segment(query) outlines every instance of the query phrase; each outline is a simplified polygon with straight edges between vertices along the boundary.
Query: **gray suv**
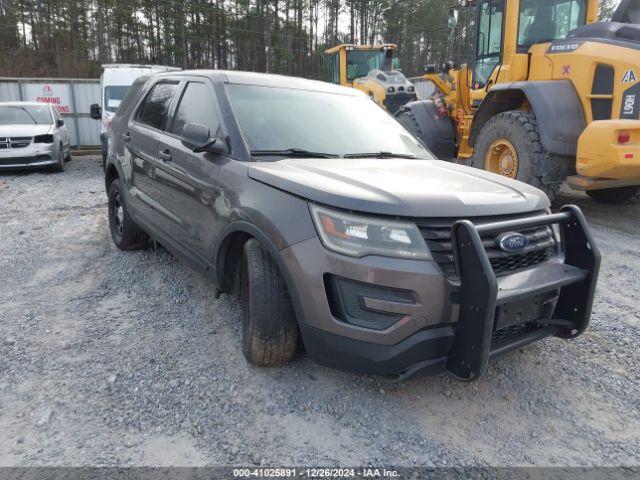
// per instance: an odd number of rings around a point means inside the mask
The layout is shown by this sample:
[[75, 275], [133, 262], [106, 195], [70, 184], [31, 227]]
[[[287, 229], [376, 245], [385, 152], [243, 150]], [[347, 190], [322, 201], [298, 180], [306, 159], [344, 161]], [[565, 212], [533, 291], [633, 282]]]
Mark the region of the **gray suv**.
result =
[[552, 215], [548, 198], [536, 188], [491, 173], [439, 161], [391, 116], [357, 90], [307, 80], [241, 72], [189, 71], [153, 75], [136, 80], [112, 120], [105, 171], [111, 234], [116, 245], [123, 250], [143, 248], [151, 237], [212, 279], [212, 296], [236, 293], [242, 304], [243, 351], [248, 361], [258, 365], [282, 364], [292, 359], [300, 342], [318, 363], [355, 372], [388, 375], [398, 379], [446, 371], [462, 380], [476, 380], [495, 356], [549, 336], [573, 339], [588, 327], [601, 257], [579, 209], [570, 205]]

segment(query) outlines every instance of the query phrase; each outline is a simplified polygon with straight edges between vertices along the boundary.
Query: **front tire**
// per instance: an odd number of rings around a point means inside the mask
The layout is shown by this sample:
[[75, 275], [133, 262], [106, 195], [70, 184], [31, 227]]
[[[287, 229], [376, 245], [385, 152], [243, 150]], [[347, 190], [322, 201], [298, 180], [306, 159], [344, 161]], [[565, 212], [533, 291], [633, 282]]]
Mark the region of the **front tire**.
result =
[[609, 204], [635, 204], [640, 203], [640, 186], [632, 186], [628, 187], [624, 187], [608, 189], [586, 191], [587, 195], [597, 202]]
[[148, 244], [149, 238], [147, 234], [136, 224], [130, 216], [128, 211], [123, 188], [119, 179], [115, 179], [111, 184], [108, 196], [108, 207], [110, 232], [115, 245], [121, 250], [129, 251], [143, 248]]
[[54, 172], [60, 172], [58, 173], [64, 172], [65, 167], [64, 162], [65, 164], [64, 152], [61, 144], [59, 149], [57, 162], [53, 167]]
[[244, 245], [241, 273], [241, 290], [243, 351], [246, 358], [250, 363], [260, 366], [272, 366], [288, 363], [295, 355], [298, 337], [298, 326], [286, 285], [274, 261], [255, 239], [251, 239]]
[[496, 115], [484, 125], [477, 139], [474, 155], [471, 161], [471, 166], [524, 182], [544, 191], [552, 201], [555, 198], [566, 175], [570, 160], [565, 158], [552, 155], [546, 152], [542, 144], [536, 117], [532, 112], [520, 111], [508, 111]]

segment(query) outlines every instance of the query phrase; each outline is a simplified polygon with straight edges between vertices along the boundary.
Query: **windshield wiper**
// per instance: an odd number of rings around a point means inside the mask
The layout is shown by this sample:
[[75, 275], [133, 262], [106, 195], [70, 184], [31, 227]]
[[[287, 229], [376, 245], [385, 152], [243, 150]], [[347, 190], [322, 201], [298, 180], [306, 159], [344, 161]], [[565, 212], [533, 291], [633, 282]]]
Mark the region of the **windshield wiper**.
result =
[[343, 158], [373, 158], [388, 159], [392, 158], [413, 159], [417, 158], [415, 155], [394, 153], [390, 152], [381, 151], [379, 152], [360, 153], [350, 154], [345, 154]]
[[23, 110], [33, 121], [35, 125], [37, 125], [39, 124], [37, 120], [35, 118], [25, 107], [13, 106], [9, 106], [9, 108], [15, 108], [21, 110]]
[[313, 152], [308, 150], [297, 148], [290, 148], [292, 149], [276, 150], [255, 150], [250, 152], [252, 156], [260, 157], [261, 156], [280, 156], [302, 158], [337, 158], [340, 156], [333, 154], [318, 152]]

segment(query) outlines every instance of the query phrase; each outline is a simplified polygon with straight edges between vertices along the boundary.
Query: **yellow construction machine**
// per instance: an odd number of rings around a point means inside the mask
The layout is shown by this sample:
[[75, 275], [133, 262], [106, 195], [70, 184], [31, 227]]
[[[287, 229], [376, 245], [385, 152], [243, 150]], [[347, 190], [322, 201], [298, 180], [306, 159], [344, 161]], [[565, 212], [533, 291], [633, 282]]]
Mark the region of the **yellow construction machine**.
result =
[[554, 197], [564, 179], [575, 189], [585, 191], [595, 200], [610, 203], [626, 203], [640, 200], [640, 24], [640, 0], [622, 0], [612, 22], [598, 22], [599, 0], [465, 0], [449, 12], [449, 27], [454, 29], [463, 9], [471, 9], [475, 34], [473, 61], [459, 67], [431, 68], [422, 78], [436, 84], [438, 93], [429, 100], [412, 102], [401, 108], [396, 117], [441, 158], [455, 158], [464, 163], [534, 185]]
[[417, 99], [415, 88], [394, 65], [394, 53], [397, 46], [392, 44], [376, 45], [359, 45], [343, 44], [330, 49], [325, 52], [329, 59], [329, 67], [332, 83], [358, 89], [366, 93], [379, 104], [388, 110], [392, 114], [397, 112], [399, 108], [407, 103]]

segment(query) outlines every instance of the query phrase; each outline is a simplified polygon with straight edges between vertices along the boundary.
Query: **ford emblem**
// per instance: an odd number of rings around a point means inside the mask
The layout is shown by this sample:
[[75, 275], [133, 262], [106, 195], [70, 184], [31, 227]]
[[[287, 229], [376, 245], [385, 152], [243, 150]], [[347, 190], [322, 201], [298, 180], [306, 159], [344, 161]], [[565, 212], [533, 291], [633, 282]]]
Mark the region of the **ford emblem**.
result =
[[529, 244], [528, 238], [524, 235], [520, 233], [514, 232], [509, 232], [511, 233], [506, 233], [500, 236], [496, 239], [499, 246], [503, 251], [510, 253], [519, 253], [523, 251]]

